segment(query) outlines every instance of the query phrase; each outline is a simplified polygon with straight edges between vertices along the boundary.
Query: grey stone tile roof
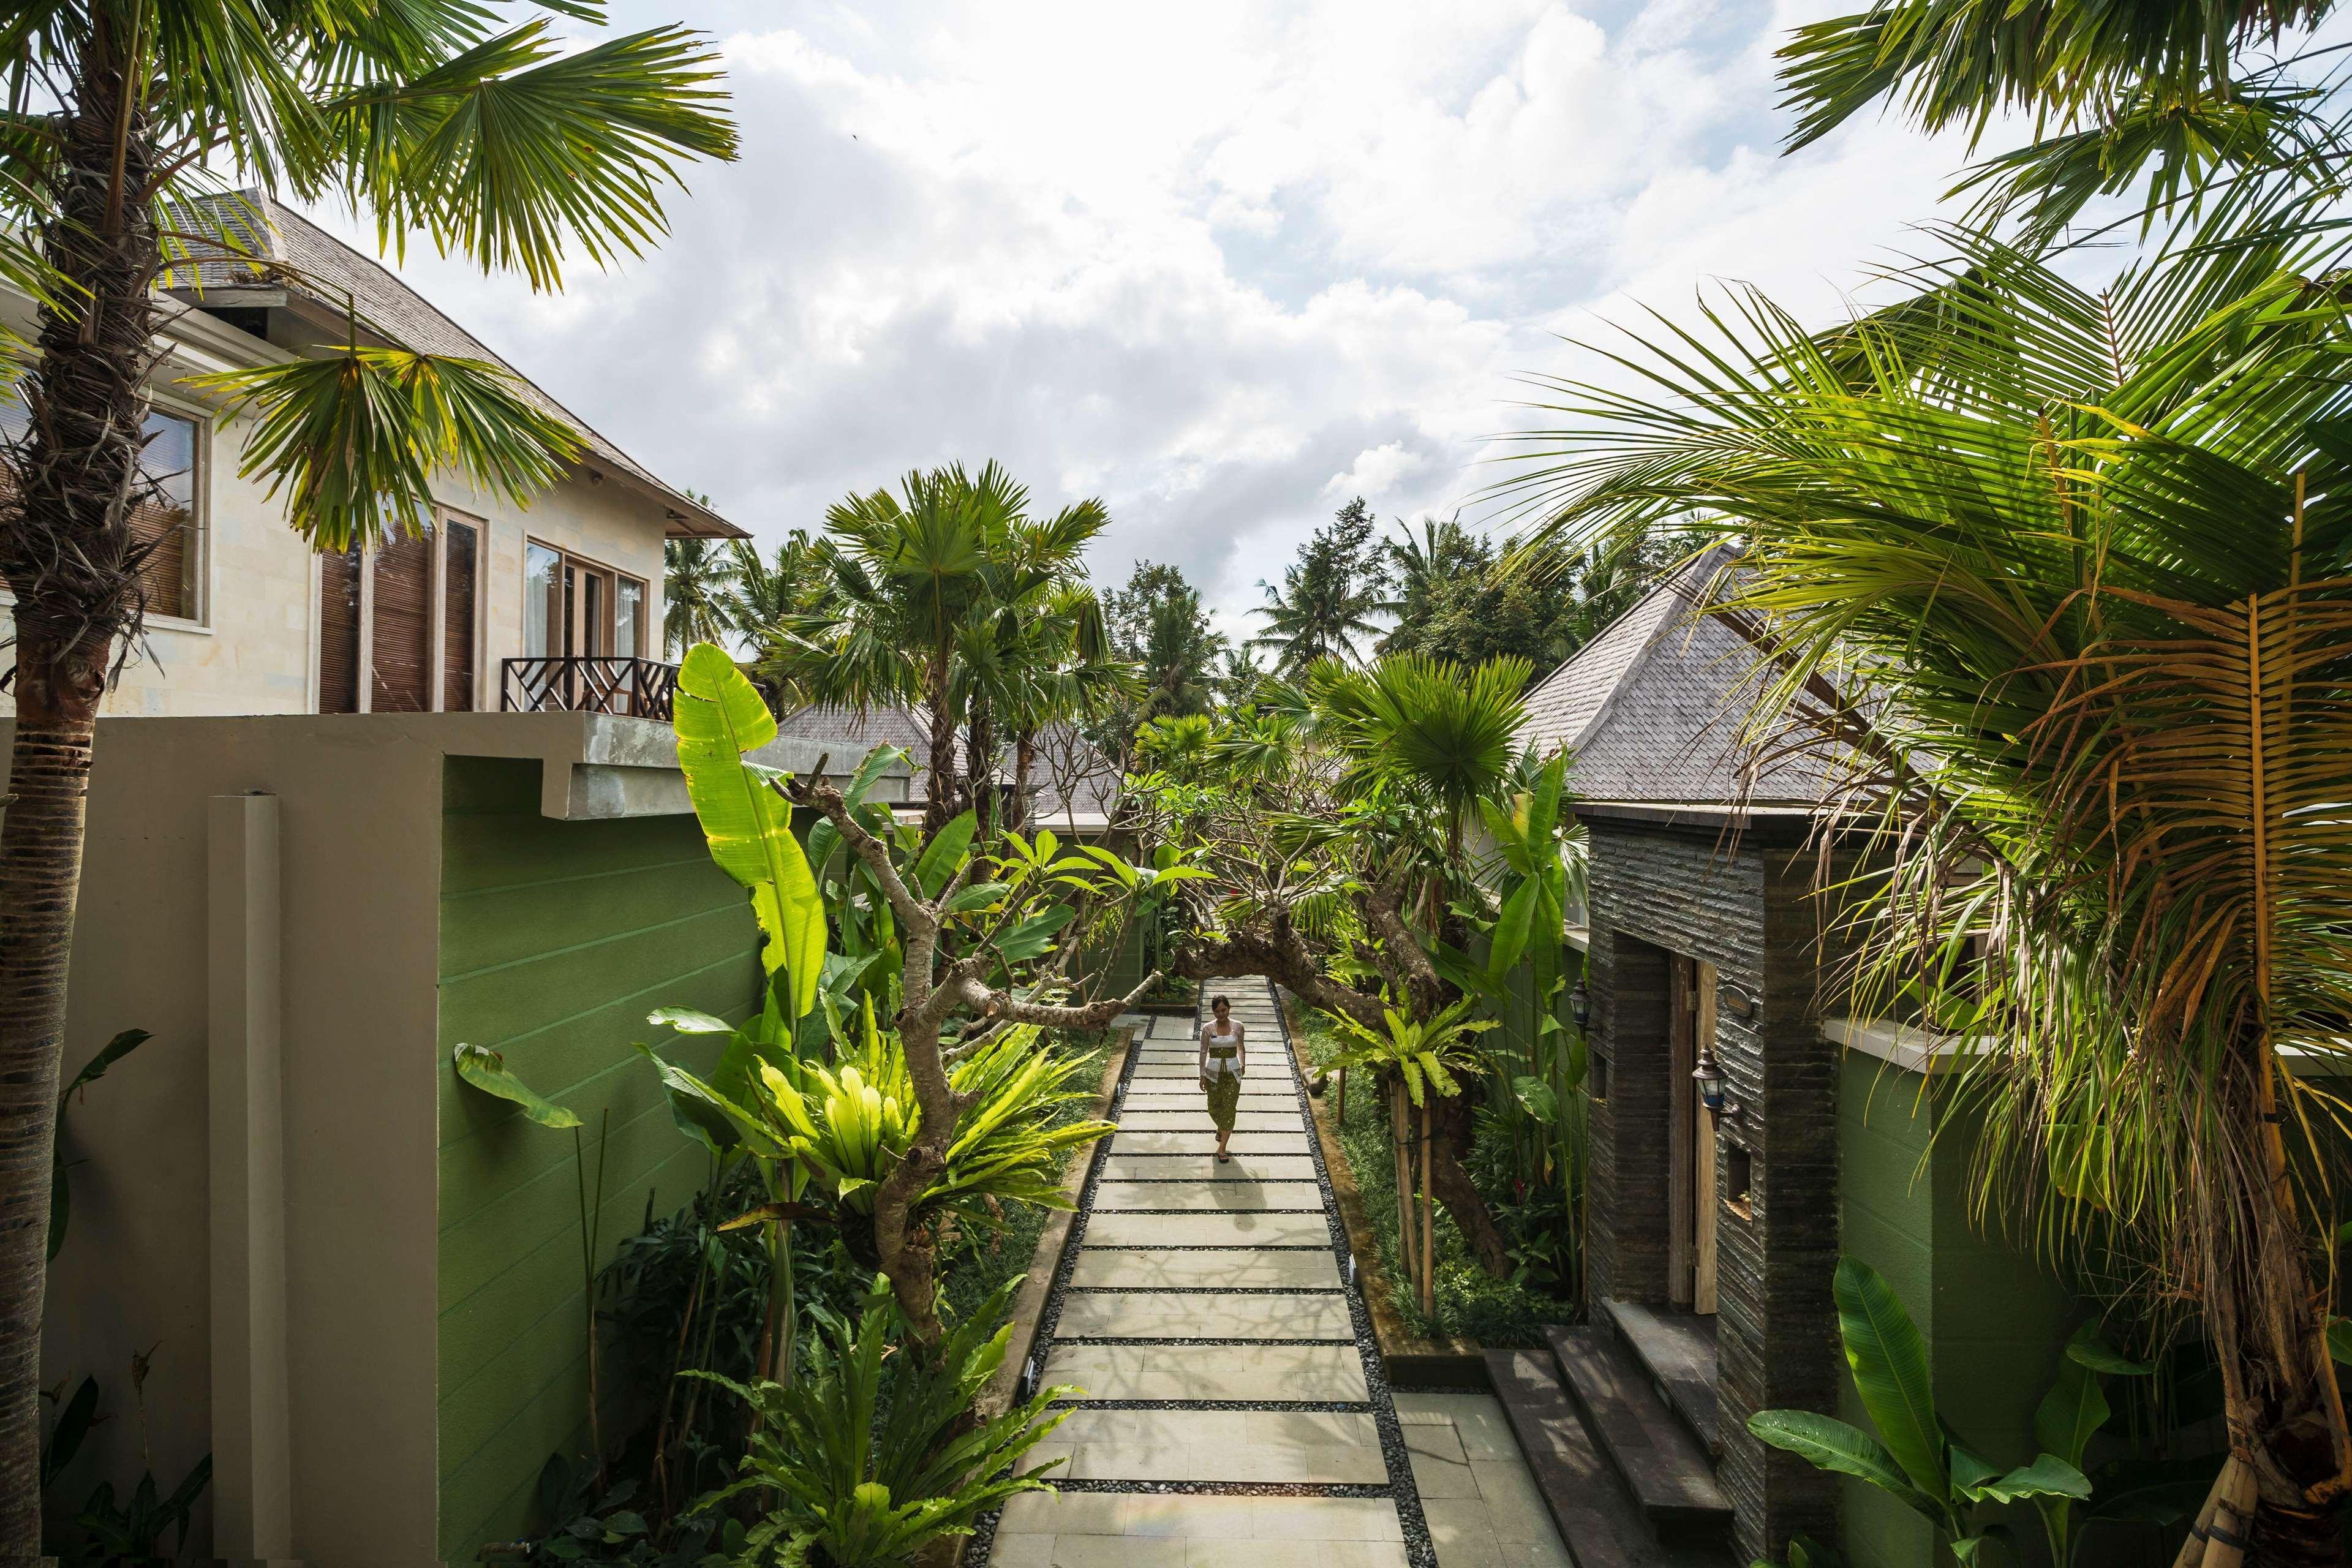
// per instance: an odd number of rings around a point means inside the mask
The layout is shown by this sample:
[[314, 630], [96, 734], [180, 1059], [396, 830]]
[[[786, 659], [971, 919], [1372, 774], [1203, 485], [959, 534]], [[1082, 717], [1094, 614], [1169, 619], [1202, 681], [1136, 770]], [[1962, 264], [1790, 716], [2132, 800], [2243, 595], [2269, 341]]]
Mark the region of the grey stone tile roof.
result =
[[1757, 649], [1722, 619], [1700, 611], [1712, 582], [1736, 557], [1720, 546], [1674, 574], [1528, 694], [1528, 717], [1518, 732], [1519, 742], [1545, 752], [1565, 748], [1570, 755], [1570, 790], [1586, 800], [1650, 804], [1810, 804], [1829, 794], [1833, 770], [1813, 754], [1759, 756], [1746, 721], [1759, 690]]
[[[928, 800], [929, 722], [918, 710], [879, 706], [862, 713], [841, 706], [818, 704], [793, 712], [779, 721], [779, 737], [820, 742], [839, 742], [843, 748], [862, 751], [879, 746], [899, 747], [908, 754], [912, 771], [909, 801], [919, 803]], [[1052, 826], [1074, 812], [1083, 824], [1106, 816], [1116, 785], [1090, 777], [1076, 781], [1075, 798], [1066, 803], [1053, 778], [1042, 751], [1032, 763], [1032, 819]], [[999, 782], [1011, 784], [1015, 772], [1009, 741], [998, 759]], [[963, 763], [964, 734], [958, 731], [958, 765]]]
[[599, 466], [616, 469], [660, 497], [671, 516], [669, 533], [710, 537], [750, 537], [745, 531], [662, 480], [406, 285], [392, 270], [339, 240], [293, 210], [254, 192], [193, 201], [184, 209], [183, 226], [193, 235], [223, 235], [228, 243], [212, 247], [188, 241], [188, 252], [194, 259], [166, 268], [159, 285], [194, 304], [223, 290], [281, 288], [340, 314], [353, 307], [410, 348], [432, 353], [485, 360], [508, 370], [527, 399], [573, 429]]

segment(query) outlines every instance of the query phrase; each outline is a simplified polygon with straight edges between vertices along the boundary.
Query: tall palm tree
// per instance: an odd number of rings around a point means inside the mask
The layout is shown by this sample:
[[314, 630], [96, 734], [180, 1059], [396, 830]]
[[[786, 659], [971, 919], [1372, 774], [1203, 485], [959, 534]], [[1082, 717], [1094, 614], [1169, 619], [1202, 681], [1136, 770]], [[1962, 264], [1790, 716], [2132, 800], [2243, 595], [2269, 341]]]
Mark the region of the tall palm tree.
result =
[[1336, 659], [1353, 664], [1362, 661], [1361, 641], [1381, 629], [1376, 617], [1386, 603], [1384, 590], [1377, 578], [1357, 578], [1334, 571], [1316, 571], [1295, 566], [1287, 570], [1283, 586], [1261, 584], [1268, 602], [1252, 613], [1265, 622], [1265, 631], [1251, 643], [1274, 652], [1277, 674], [1297, 676], [1322, 659]]
[[[817, 554], [830, 583], [819, 605], [793, 613], [762, 668], [800, 701], [837, 703], [858, 709], [901, 703], [924, 709], [929, 731], [927, 832], [934, 833], [968, 804], [984, 816], [995, 763], [999, 712], [1034, 731], [1026, 686], [1045, 630], [1027, 625], [1034, 613], [1053, 609], [1053, 593], [1076, 580], [1087, 544], [1108, 524], [1100, 501], [1082, 501], [1046, 520], [1030, 519], [1028, 491], [992, 461], [972, 475], [957, 464], [905, 478], [899, 492], [853, 496], [829, 509]], [[955, 754], [959, 731], [969, 728], [970, 756], [961, 768]], [[1099, 614], [1086, 635], [1089, 647], [1100, 642]]]
[[1640, 358], [1650, 384], [1630, 392], [1566, 387], [1527, 485], [1566, 534], [1691, 515], [1747, 548], [1725, 611], [1759, 647], [1773, 714], [1807, 723], [1850, 773], [1849, 816], [1881, 858], [1851, 913], [1861, 1006], [1921, 994], [1925, 1017], [1992, 1043], [1965, 1071], [1988, 1130], [1978, 1152], [1984, 1193], [2058, 1242], [2092, 1235], [2147, 1261], [2161, 1294], [2196, 1302], [2221, 1366], [2233, 1458], [2259, 1487], [2256, 1542], [2268, 1561], [2332, 1561], [2352, 1462], [2313, 1238], [2326, 1215], [2319, 1144], [2342, 1121], [2284, 1058], [2343, 1063], [2342, 1020], [2352, 1012], [2352, 823], [2343, 783], [2352, 759], [2352, 331], [2337, 288], [2311, 274], [2312, 252], [2226, 245], [2190, 231], [2094, 293], [1983, 236], [1960, 232], [1926, 296], [1818, 335], [1752, 293]]
[[666, 651], [675, 658], [697, 642], [722, 642], [739, 620], [735, 591], [741, 563], [720, 551], [711, 540], [689, 537], [665, 542], [664, 632]]
[[[569, 50], [545, 15], [521, 19], [463, 0], [361, 5], [334, 0], [22, 0], [0, 15], [0, 78], [8, 105], [0, 159], [0, 268], [37, 300], [37, 340], [21, 385], [30, 429], [4, 454], [11, 482], [0, 505], [0, 573], [14, 594], [16, 729], [0, 858], [0, 1555], [38, 1551], [37, 1342], [51, 1147], [95, 717], [104, 692], [142, 631], [141, 547], [128, 521], [144, 495], [139, 460], [164, 304], [153, 287], [174, 256], [243, 251], [257, 204], [222, 192], [225, 179], [270, 198], [339, 199], [373, 214], [388, 246], [413, 230], [540, 288], [555, 288], [568, 255], [601, 262], [655, 244], [665, 226], [659, 195], [688, 158], [733, 155], [709, 49], [692, 33], [663, 26]], [[285, 496], [292, 526], [325, 550], [375, 544], [422, 512], [433, 470], [446, 467], [488, 491], [520, 499], [558, 479], [579, 448], [569, 429], [534, 406], [497, 366], [408, 349], [394, 326], [353, 317], [344, 348], [205, 380], [257, 415], [247, 464]], [[562, 15], [601, 21], [596, 6], [566, 0]]]

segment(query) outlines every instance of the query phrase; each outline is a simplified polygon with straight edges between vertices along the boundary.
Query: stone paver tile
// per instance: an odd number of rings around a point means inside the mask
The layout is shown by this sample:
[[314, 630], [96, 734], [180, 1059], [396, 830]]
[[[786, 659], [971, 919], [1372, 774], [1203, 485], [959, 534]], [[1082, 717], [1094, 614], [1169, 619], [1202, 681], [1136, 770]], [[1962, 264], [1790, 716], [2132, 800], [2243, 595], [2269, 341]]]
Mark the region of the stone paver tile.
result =
[[1257, 1497], [1247, 1500], [1252, 1505], [1252, 1539], [1259, 1541], [1312, 1541], [1402, 1542], [1402, 1525], [1393, 1501], [1384, 1499], [1287, 1498]]
[[1484, 1504], [1476, 1500], [1439, 1499], [1423, 1500], [1423, 1512], [1441, 1568], [1503, 1568], [1502, 1545], [1493, 1530]]
[[1202, 1251], [1089, 1248], [1080, 1252], [1070, 1280], [1076, 1287], [1160, 1288], [1336, 1288], [1342, 1284], [1335, 1255], [1328, 1251]]
[[1182, 1447], [1190, 1444], [1224, 1444], [1239, 1446], [1251, 1441], [1250, 1412], [1117, 1410], [1077, 1410], [1067, 1412], [1053, 1432], [1053, 1442], [1084, 1447], [1128, 1443], [1153, 1447]]
[[[1213, 1155], [1216, 1142], [1213, 1132], [1158, 1131], [1122, 1131], [1114, 1135], [1110, 1144], [1111, 1155]], [[1235, 1132], [1227, 1144], [1229, 1153], [1306, 1155], [1309, 1151], [1307, 1135], [1303, 1132]]]
[[1506, 1543], [1556, 1541], [1558, 1532], [1522, 1456], [1516, 1453], [1506, 1459], [1472, 1459], [1469, 1467], [1476, 1481], [1479, 1495], [1487, 1507], [1489, 1520], [1498, 1540]]
[[1320, 1187], [1312, 1182], [1248, 1182], [1197, 1177], [1181, 1181], [1140, 1182], [1098, 1182], [1094, 1194], [1094, 1214], [1138, 1209], [1168, 1212], [1245, 1212], [1264, 1210], [1311, 1210], [1320, 1216]]
[[1084, 1240], [1087, 1247], [1257, 1247], [1329, 1246], [1330, 1235], [1328, 1219], [1321, 1214], [1264, 1214], [1245, 1213], [1203, 1215], [1102, 1213], [1097, 1209], [1087, 1219]]
[[1501, 1546], [1505, 1568], [1575, 1568], [1574, 1560], [1555, 1531], [1549, 1540], [1536, 1542], [1502, 1542]]
[[1007, 1500], [999, 1524], [1000, 1532], [1056, 1535], [1121, 1534], [1124, 1498], [1117, 1494], [1024, 1492]]
[[[1216, 1129], [1213, 1119], [1206, 1112], [1140, 1113], [1128, 1110], [1114, 1119], [1118, 1131], [1130, 1133], [1171, 1133], [1194, 1135], [1211, 1140], [1213, 1145]], [[1304, 1137], [1306, 1123], [1298, 1112], [1290, 1110], [1250, 1111], [1245, 1110], [1236, 1114], [1234, 1131], [1237, 1139], [1257, 1134], [1295, 1134]]]
[[994, 1537], [989, 1558], [990, 1568], [1053, 1568], [1054, 1536], [1033, 1533], [1008, 1533], [1000, 1530]]
[[[1142, 1540], [1121, 1535], [1069, 1534], [1030, 1538], [1046, 1542], [1043, 1568], [1188, 1568], [1188, 1543], [1179, 1539]], [[999, 1561], [992, 1552], [992, 1565]]]
[[1080, 1385], [1092, 1399], [1203, 1400], [1207, 1401], [1277, 1400], [1306, 1402], [1360, 1402], [1369, 1398], [1362, 1364], [1353, 1345], [1271, 1346], [1178, 1346], [1139, 1345], [1057, 1345], [1051, 1352], [1044, 1374], [1046, 1384]]
[[1352, 1341], [1353, 1333], [1346, 1299], [1338, 1295], [1159, 1295], [1073, 1291], [1065, 1300], [1057, 1332], [1067, 1337], [1134, 1338], [1226, 1338], [1256, 1337]]
[[1450, 1422], [1443, 1425], [1417, 1424], [1401, 1424], [1402, 1433], [1410, 1454], [1425, 1455], [1444, 1460], [1467, 1464], [1466, 1456], [1459, 1435]]
[[[1360, 1542], [1256, 1541], [1248, 1547], [1247, 1568], [1404, 1568], [1407, 1561], [1402, 1542]], [[1232, 1550], [1222, 1542], [1190, 1542], [1187, 1568], [1236, 1568]]]
[[1055, 1441], [1039, 1444], [1024, 1456], [1017, 1468], [1019, 1473], [1025, 1474], [1044, 1471], [1056, 1460], [1065, 1461], [1052, 1472], [1066, 1478], [1076, 1473], [1069, 1463], [1075, 1457], [1075, 1445], [1067, 1442]]
[[1190, 1481], [1190, 1452], [1181, 1445], [1097, 1443], [1082, 1445], [1070, 1474], [1075, 1478], [1087, 1479]]
[[[1202, 1103], [1204, 1094], [1196, 1076], [1170, 1078], [1158, 1077], [1132, 1079], [1123, 1091], [1129, 1101], [1147, 1100]], [[1269, 1100], [1286, 1105], [1296, 1105], [1296, 1092], [1286, 1079], [1275, 1078], [1261, 1079], [1254, 1075], [1244, 1079], [1240, 1098], [1246, 1104], [1253, 1101]]]
[[1444, 1458], [1413, 1450], [1409, 1455], [1417, 1488], [1423, 1499], [1480, 1499], [1476, 1479], [1467, 1459]]
[[1246, 1426], [1244, 1440], [1251, 1445], [1307, 1447], [1379, 1447], [1378, 1426], [1370, 1414], [1320, 1412], [1242, 1412]]
[[1464, 1454], [1470, 1459], [1495, 1459], [1518, 1458], [1520, 1450], [1497, 1402], [1487, 1394], [1397, 1394], [1396, 1403], [1402, 1415], [1409, 1402], [1414, 1410], [1442, 1415], [1452, 1420]]
[[1104, 1181], [1211, 1180], [1238, 1183], [1266, 1181], [1313, 1181], [1316, 1173], [1311, 1157], [1305, 1154], [1263, 1154], [1245, 1150], [1234, 1150], [1234, 1158], [1223, 1165], [1213, 1161], [1213, 1140], [1193, 1153], [1107, 1155], [1101, 1175]]
[[1126, 1500], [1129, 1505], [1123, 1522], [1128, 1535], [1175, 1537], [1186, 1539], [1244, 1542], [1252, 1538], [1252, 1499], [1242, 1497], [1207, 1497], [1171, 1495], [1131, 1494]]

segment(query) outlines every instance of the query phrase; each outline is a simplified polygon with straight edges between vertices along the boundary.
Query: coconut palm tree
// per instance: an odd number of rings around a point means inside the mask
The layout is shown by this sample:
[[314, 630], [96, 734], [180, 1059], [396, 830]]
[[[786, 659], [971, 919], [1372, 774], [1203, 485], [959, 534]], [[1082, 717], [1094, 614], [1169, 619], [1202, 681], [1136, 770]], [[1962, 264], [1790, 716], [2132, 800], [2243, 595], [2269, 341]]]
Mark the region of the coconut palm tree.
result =
[[698, 642], [723, 642], [740, 616], [735, 594], [740, 564], [706, 538], [670, 539], [665, 542], [664, 631], [666, 651], [674, 658]]
[[1373, 519], [1361, 499], [1358, 497], [1312, 536], [1295, 564], [1286, 569], [1281, 586], [1261, 583], [1268, 603], [1253, 613], [1265, 623], [1265, 631], [1250, 645], [1275, 651], [1276, 674], [1295, 678], [1322, 658], [1360, 662], [1360, 641], [1380, 630], [1376, 617], [1387, 607], [1386, 584], [1380, 547], [1372, 542]]
[[[51, 1144], [95, 716], [106, 689], [142, 633], [142, 559], [129, 520], [142, 500], [142, 434], [167, 301], [154, 288], [174, 258], [242, 251], [263, 199], [341, 200], [373, 215], [388, 247], [414, 231], [539, 288], [557, 288], [565, 260], [638, 254], [663, 233], [660, 194], [688, 159], [733, 155], [709, 47], [684, 29], [659, 26], [572, 50], [552, 21], [454, 0], [371, 5], [324, 0], [22, 0], [0, 16], [0, 78], [8, 105], [0, 153], [0, 267], [37, 300], [37, 333], [20, 387], [29, 428], [4, 454], [9, 480], [0, 505], [0, 570], [15, 597], [15, 723], [7, 811], [0, 833], [0, 1555], [38, 1549], [37, 1343]], [[204, 381], [257, 416], [247, 463], [285, 498], [292, 526], [324, 550], [373, 545], [422, 512], [434, 469], [447, 468], [488, 492], [523, 499], [562, 475], [578, 441], [492, 364], [408, 349], [393, 325], [353, 317], [344, 346]], [[562, 16], [599, 22], [597, 6], [566, 1]]]
[[1835, 331], [1813, 334], [1752, 292], [1632, 357], [1649, 384], [1613, 391], [1563, 386], [1523, 490], [1568, 535], [1693, 515], [1746, 548], [1723, 610], [1758, 647], [1772, 715], [1810, 725], [1850, 778], [1846, 822], [1868, 836], [1870, 878], [1849, 889], [1857, 1005], [1885, 1010], [1916, 995], [1925, 1019], [1985, 1040], [1964, 1077], [1989, 1131], [1979, 1149], [1984, 1199], [2059, 1246], [2091, 1236], [2144, 1260], [2162, 1294], [2196, 1303], [2221, 1369], [2234, 1468], [2260, 1486], [2256, 1538], [2271, 1561], [2331, 1561], [2352, 1462], [2315, 1262], [2318, 1141], [2341, 1121], [2284, 1058], [2336, 1061], [2352, 998], [2352, 822], [2342, 781], [2352, 763], [2352, 331], [2338, 287], [2312, 273], [2313, 251], [2220, 244], [2210, 230], [2186, 233], [2094, 293], [1982, 235], [1959, 232], [1925, 294]]

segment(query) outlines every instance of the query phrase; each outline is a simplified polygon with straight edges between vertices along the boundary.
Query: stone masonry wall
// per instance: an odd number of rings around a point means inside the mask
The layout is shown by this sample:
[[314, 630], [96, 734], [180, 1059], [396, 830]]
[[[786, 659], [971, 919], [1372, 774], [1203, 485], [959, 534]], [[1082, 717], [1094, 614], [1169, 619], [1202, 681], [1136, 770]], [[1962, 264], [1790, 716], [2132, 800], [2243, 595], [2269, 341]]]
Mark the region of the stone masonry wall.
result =
[[[1738, 1558], [1780, 1557], [1787, 1536], [1801, 1531], [1828, 1540], [1835, 1530], [1836, 1491], [1832, 1478], [1748, 1436], [1747, 1417], [1771, 1406], [1835, 1410], [1839, 1363], [1831, 1287], [1838, 1244], [1837, 1057], [1818, 1028], [1818, 925], [1811, 858], [1789, 832], [1750, 827], [1734, 846], [1710, 822], [1672, 826], [1591, 817], [1592, 1005], [1598, 1047], [1608, 1061], [1609, 1100], [1592, 1114], [1591, 1296], [1662, 1303], [1667, 1297], [1667, 955], [1679, 953], [1715, 965], [1718, 984], [1754, 1000], [1748, 1016], [1719, 1006], [1714, 1047], [1739, 1116], [1723, 1118], [1717, 1141], [1718, 1385], [1725, 1447], [1719, 1476], [1734, 1508]], [[1729, 1203], [1731, 1150], [1745, 1150], [1751, 1166], [1748, 1214]]]

